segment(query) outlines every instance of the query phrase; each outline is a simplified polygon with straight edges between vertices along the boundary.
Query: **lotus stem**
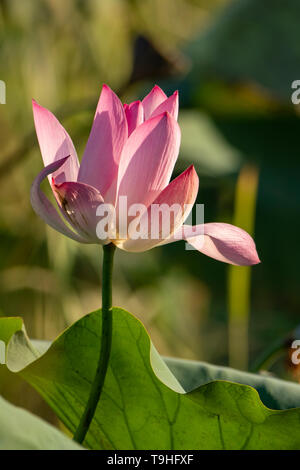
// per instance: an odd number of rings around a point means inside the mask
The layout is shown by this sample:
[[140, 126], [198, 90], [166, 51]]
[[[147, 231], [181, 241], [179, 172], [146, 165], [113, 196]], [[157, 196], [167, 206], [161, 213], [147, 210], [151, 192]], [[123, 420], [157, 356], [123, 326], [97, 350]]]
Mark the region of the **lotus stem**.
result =
[[103, 257], [102, 280], [102, 322], [101, 341], [100, 354], [94, 380], [91, 387], [89, 398], [78, 427], [72, 439], [79, 443], [83, 442], [88, 431], [96, 410], [98, 403], [100, 399], [108, 367], [111, 349], [112, 339], [112, 283], [113, 261], [116, 246], [111, 243], [103, 246]]

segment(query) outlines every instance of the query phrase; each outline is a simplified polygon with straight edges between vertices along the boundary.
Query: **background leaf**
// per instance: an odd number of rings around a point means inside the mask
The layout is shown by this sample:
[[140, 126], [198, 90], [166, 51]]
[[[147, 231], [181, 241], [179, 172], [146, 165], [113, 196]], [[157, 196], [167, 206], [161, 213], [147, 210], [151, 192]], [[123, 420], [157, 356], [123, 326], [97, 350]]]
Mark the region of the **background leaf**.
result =
[[0, 432], [0, 449], [3, 450], [75, 450], [80, 450], [81, 447], [52, 426], [28, 412], [12, 405], [0, 396], [0, 415], [1, 419]]
[[206, 30], [199, 35], [198, 39], [193, 42], [188, 49], [189, 54], [195, 64], [190, 79], [195, 86], [198, 77], [208, 73], [220, 79], [252, 82], [264, 88], [268, 93], [286, 101], [290, 101], [292, 82], [299, 77], [300, 52], [298, 19], [300, 12], [300, 3], [296, 0], [287, 0], [284, 5], [280, 0], [266, 0], [262, 2], [258, 0], [234, 0], [224, 9]]
[[271, 376], [250, 373], [241, 371], [228, 367], [217, 366], [203, 362], [173, 358], [164, 358], [167, 365], [182, 385], [186, 391], [190, 391], [200, 386], [215, 380], [222, 380], [231, 381], [251, 386], [256, 389], [263, 403], [270, 408], [280, 410], [300, 407], [300, 387], [297, 383], [281, 380]]
[[[211, 382], [185, 394], [181, 386], [151, 344], [150, 339], [142, 324], [125, 310], [114, 308], [114, 327], [111, 360], [102, 396], [85, 442], [88, 447], [96, 449], [283, 449], [300, 449], [300, 410], [272, 411], [264, 406], [255, 390], [249, 386], [219, 381]], [[45, 399], [68, 428], [74, 432], [84, 408], [94, 374], [99, 349], [101, 325], [101, 311], [96, 311], [80, 319], [58, 337], [45, 354], [23, 368], [23, 360], [16, 357], [26, 355], [26, 349], [31, 347], [24, 339], [26, 333], [18, 331], [7, 344], [7, 365], [28, 381]], [[10, 322], [10, 318], [0, 319], [0, 332], [2, 323]], [[187, 384], [181, 373], [182, 386]]]

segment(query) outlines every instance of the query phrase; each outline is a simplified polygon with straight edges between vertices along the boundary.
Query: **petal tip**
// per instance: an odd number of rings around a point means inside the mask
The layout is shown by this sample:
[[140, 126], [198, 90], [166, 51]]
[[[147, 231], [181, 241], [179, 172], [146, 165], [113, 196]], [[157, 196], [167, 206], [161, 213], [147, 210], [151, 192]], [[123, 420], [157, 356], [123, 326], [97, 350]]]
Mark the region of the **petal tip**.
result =
[[195, 164], [192, 164], [186, 169], [190, 171], [196, 172], [194, 165]]
[[193, 175], [193, 176], [198, 178], [198, 177], [197, 173], [193, 164], [192, 164], [182, 173], [187, 174], [189, 174]]
[[105, 83], [102, 85], [102, 89], [101, 93], [108, 94], [114, 94], [113, 90]]
[[188, 168], [188, 169], [192, 175], [194, 179], [195, 178], [199, 183], [199, 178], [195, 168], [193, 164]]
[[251, 261], [251, 265], [256, 265], [261, 263], [261, 261], [256, 251], [254, 255], [253, 254], [253, 259]]
[[33, 97], [32, 100], [32, 105], [33, 111], [38, 110], [42, 110], [44, 109]]
[[261, 263], [261, 261], [256, 250], [256, 247], [254, 241], [250, 235], [248, 235], [251, 239], [249, 244], [253, 246], [248, 246], [248, 251], [246, 247], [245, 246], [246, 253], [244, 253], [243, 258], [244, 256], [244, 260], [237, 263], [233, 263], [235, 264], [243, 266], [253, 266]]

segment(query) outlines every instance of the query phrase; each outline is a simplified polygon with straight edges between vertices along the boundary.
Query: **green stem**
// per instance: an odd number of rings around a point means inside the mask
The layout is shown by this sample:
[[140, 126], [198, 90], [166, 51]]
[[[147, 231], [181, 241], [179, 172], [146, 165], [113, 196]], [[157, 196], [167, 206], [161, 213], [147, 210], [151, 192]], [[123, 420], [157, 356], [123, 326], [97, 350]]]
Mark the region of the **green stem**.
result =
[[73, 439], [81, 444], [84, 440], [94, 415], [100, 398], [104, 383], [109, 361], [112, 341], [112, 281], [113, 259], [116, 246], [111, 243], [103, 246], [103, 257], [102, 280], [102, 321], [101, 344], [99, 359], [94, 380], [92, 384], [88, 401]]

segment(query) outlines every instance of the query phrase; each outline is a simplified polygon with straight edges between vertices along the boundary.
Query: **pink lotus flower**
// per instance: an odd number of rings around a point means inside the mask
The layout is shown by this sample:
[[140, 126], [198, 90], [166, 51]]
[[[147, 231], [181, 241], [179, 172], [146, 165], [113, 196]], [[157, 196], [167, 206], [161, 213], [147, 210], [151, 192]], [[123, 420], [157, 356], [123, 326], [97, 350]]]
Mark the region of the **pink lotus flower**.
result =
[[[134, 239], [129, 236], [119, 237], [119, 226], [116, 238], [101, 240], [97, 237], [96, 228], [99, 221], [96, 210], [101, 204], [108, 203], [112, 205], [120, 212], [120, 196], [126, 196], [128, 208], [131, 204], [143, 204], [146, 208], [141, 219], [150, 219], [150, 209], [153, 204], [166, 204], [170, 206], [175, 203], [181, 207], [194, 204], [198, 190], [198, 178], [193, 165], [170, 183], [171, 176], [179, 152], [180, 140], [180, 129], [177, 123], [178, 107], [178, 92], [169, 97], [156, 85], [143, 100], [124, 105], [108, 86], [104, 85], [100, 97], [91, 131], [80, 166], [72, 140], [53, 114], [33, 101], [33, 109], [36, 131], [45, 167], [36, 178], [31, 188], [31, 202], [35, 211], [45, 222], [58, 231], [78, 242], [105, 244], [112, 242], [120, 248], [129, 251], [145, 251], [156, 246], [182, 239], [186, 240], [199, 251], [215, 259], [237, 265], [251, 265], [259, 262], [253, 239], [244, 230], [225, 223], [213, 223], [201, 224], [195, 227], [183, 225], [188, 213], [175, 215], [168, 234], [162, 239], [147, 237]], [[40, 185], [47, 175], [58, 206], [58, 212], [41, 190]]]

